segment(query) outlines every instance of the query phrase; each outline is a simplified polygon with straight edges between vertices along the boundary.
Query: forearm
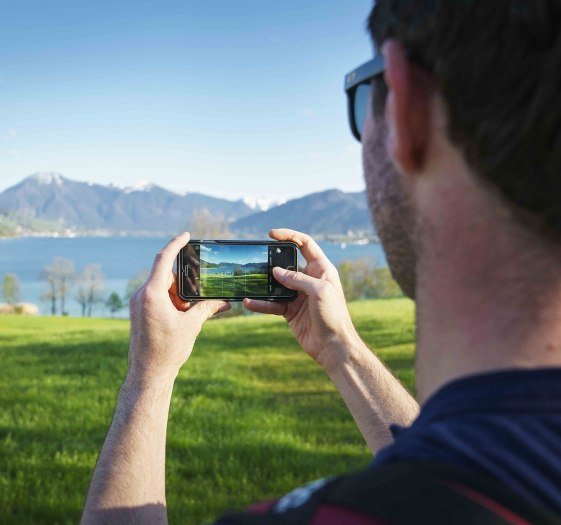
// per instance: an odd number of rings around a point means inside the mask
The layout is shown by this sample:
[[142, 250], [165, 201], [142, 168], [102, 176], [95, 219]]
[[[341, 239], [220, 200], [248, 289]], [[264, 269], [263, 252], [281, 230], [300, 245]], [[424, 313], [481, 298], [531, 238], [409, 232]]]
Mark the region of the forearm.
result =
[[165, 496], [165, 452], [167, 423], [173, 384], [173, 379], [156, 382], [152, 381], [142, 383], [128, 376], [121, 390], [114, 418], [95, 468], [86, 503], [81, 524], [111, 524], [138, 523], [162, 524], [167, 523], [167, 516]]
[[374, 455], [393, 440], [389, 428], [390, 424], [408, 425], [417, 417], [419, 410], [418, 403], [357, 335], [332, 352], [332, 359], [324, 364], [324, 368], [344, 400], [368, 445]]

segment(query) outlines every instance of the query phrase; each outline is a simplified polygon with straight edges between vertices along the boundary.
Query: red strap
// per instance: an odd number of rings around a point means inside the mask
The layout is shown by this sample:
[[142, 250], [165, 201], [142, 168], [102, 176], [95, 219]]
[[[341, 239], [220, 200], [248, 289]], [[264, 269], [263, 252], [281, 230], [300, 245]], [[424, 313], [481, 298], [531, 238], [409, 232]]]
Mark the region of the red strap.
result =
[[380, 519], [363, 515], [348, 509], [329, 505], [320, 505], [313, 517], [310, 525], [389, 525], [388, 522], [380, 520]]
[[458, 492], [487, 509], [507, 522], [512, 525], [532, 525], [531, 523], [490, 498], [470, 488], [464, 486], [455, 482], [450, 482], [448, 483]]
[[277, 502], [277, 500], [272, 501], [264, 502], [253, 504], [247, 508], [247, 512], [254, 514], [261, 515], [263, 516], [267, 514]]

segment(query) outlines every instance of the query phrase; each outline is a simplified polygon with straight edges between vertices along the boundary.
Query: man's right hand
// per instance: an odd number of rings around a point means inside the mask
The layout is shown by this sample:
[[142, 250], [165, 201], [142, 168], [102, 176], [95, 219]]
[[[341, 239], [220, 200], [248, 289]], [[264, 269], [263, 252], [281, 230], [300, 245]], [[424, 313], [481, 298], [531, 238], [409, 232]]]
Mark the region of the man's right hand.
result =
[[285, 316], [292, 332], [306, 353], [327, 370], [337, 365], [338, 359], [348, 346], [360, 338], [352, 323], [337, 270], [314, 240], [306, 234], [287, 229], [274, 229], [269, 234], [271, 238], [278, 241], [293, 242], [298, 246], [307, 264], [301, 273], [277, 268], [273, 270], [275, 279], [285, 287], [299, 292], [297, 300], [283, 303], [244, 299], [244, 306], [251, 311]]

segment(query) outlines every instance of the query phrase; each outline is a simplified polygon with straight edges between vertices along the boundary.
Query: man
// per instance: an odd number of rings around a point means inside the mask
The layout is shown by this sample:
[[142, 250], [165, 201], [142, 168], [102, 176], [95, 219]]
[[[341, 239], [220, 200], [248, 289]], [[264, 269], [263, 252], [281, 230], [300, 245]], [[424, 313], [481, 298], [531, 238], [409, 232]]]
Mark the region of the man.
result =
[[[346, 493], [347, 501], [387, 467], [419, 460], [473, 473], [510, 492], [511, 497], [551, 516], [561, 514], [561, 205], [561, 2], [552, 0], [502, 0], [495, 2], [443, 0], [379, 0], [370, 19], [370, 28], [382, 57], [348, 77], [353, 132], [361, 139], [369, 202], [394, 275], [406, 293], [415, 298], [417, 308], [416, 383], [421, 410], [407, 393], [360, 340], [351, 324], [335, 269], [309, 236], [286, 230], [273, 230], [272, 238], [297, 242], [308, 263], [304, 274], [275, 269], [276, 279], [301, 293], [295, 304], [272, 304], [246, 300], [245, 306], [254, 311], [284, 315], [303, 349], [322, 366], [339, 389], [376, 458], [373, 464]], [[203, 321], [228, 305], [209, 301], [189, 307], [174, 293], [172, 267], [175, 255], [188, 239], [187, 233], [173, 240], [157, 257], [149, 280], [131, 301], [131, 341], [129, 371], [120, 395], [116, 413], [95, 471], [82, 522], [166, 522], [164, 475], [165, 433], [173, 380], [188, 357]], [[313, 522], [299, 513], [322, 489], [321, 483], [285, 498], [268, 509], [264, 523], [281, 523], [283, 514], [292, 512], [293, 523]], [[509, 523], [528, 523], [482, 493], [470, 489], [468, 481], [457, 490]], [[366, 523], [363, 515], [341, 518], [339, 523]], [[450, 517], [438, 515], [438, 522], [458, 523], [449, 504]], [[422, 505], [411, 491], [407, 505]], [[444, 500], [462, 502], [448, 491]], [[239, 517], [231, 516], [220, 523], [234, 523]], [[315, 509], [314, 523], [323, 523]], [[401, 476], [402, 487], [408, 486], [408, 478]], [[415, 522], [396, 517], [396, 523]], [[373, 101], [368, 112], [365, 100]]]

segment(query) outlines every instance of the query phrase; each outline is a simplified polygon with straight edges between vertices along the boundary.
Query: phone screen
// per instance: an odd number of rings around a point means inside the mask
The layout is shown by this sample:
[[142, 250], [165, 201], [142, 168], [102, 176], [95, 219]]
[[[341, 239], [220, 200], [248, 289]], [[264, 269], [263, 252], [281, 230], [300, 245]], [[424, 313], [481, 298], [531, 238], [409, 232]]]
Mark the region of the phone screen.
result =
[[297, 250], [295, 245], [290, 243], [247, 242], [233, 241], [191, 241], [180, 253], [178, 262], [179, 288], [179, 295], [186, 300], [196, 300], [217, 298], [231, 300], [241, 300], [245, 298], [258, 298], [270, 300], [289, 300], [296, 297], [296, 293], [280, 285], [273, 277], [272, 269], [277, 266], [294, 270], [297, 266]]

